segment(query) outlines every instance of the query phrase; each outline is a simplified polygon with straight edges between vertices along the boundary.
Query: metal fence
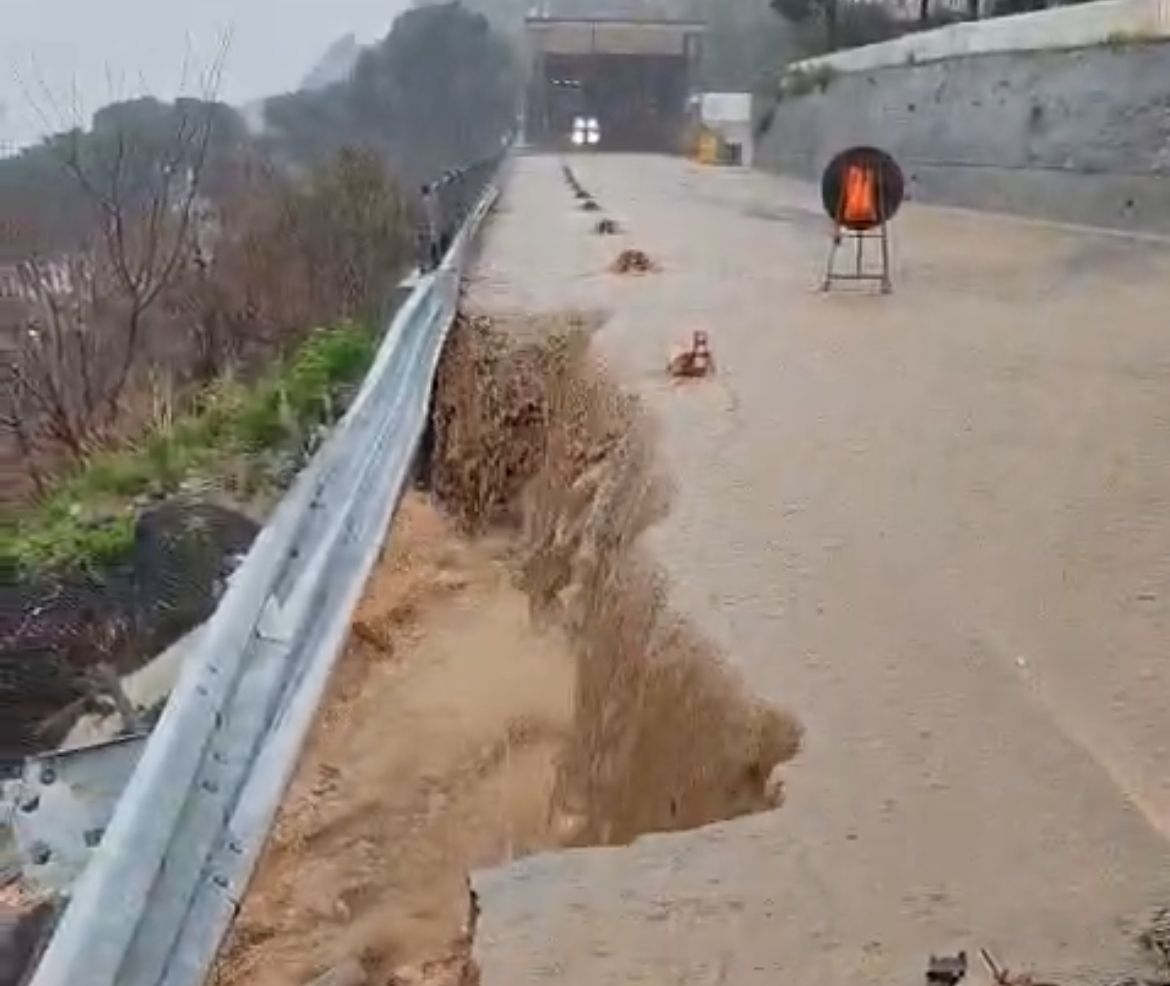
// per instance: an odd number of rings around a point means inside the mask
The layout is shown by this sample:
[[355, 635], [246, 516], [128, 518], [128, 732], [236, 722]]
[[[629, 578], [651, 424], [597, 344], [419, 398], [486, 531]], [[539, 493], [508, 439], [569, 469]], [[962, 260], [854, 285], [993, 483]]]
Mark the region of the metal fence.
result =
[[445, 184], [451, 237], [442, 262], [422, 276], [389, 328], [362, 389], [338, 427], [296, 482], [255, 542], [198, 643], [86, 869], [31, 982], [33, 986], [193, 986], [203, 982], [240, 903], [345, 638], [349, 622], [407, 480], [426, 423], [431, 388], [445, 338], [456, 315], [460, 283], [470, 244], [497, 195], [491, 180], [499, 159], [464, 169]]
[[449, 170], [420, 190], [425, 224], [421, 241], [420, 267], [425, 271], [434, 270], [448, 252], [456, 236], [481, 198], [483, 192], [500, 167], [501, 155], [495, 155], [462, 168]]

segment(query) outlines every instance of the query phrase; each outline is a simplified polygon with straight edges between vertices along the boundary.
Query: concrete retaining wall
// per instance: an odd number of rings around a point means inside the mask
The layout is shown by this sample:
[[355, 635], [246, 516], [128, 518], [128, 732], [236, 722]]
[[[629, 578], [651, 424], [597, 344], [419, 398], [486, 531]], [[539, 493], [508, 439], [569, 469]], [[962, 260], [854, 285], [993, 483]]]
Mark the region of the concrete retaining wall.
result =
[[996, 53], [833, 76], [823, 90], [782, 101], [771, 115], [771, 125], [757, 143], [756, 166], [815, 178], [834, 153], [853, 144], [874, 144], [890, 151], [906, 170], [911, 197], [934, 202], [1021, 213], [1065, 221], [1170, 234], [1170, 44], [1105, 45], [1074, 50]]
[[806, 60], [798, 65], [805, 68], [828, 66], [839, 72], [852, 72], [980, 54], [1077, 48], [1125, 39], [1150, 41], [1170, 37], [1170, 0], [1099, 0], [1093, 2], [1014, 16], [960, 23], [926, 32], [911, 34], [889, 41]]

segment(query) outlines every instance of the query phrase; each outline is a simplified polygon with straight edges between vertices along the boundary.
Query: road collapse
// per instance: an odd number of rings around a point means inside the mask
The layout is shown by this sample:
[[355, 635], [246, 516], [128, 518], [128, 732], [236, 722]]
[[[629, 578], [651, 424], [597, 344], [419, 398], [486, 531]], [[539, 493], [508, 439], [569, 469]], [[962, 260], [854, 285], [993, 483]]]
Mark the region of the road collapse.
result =
[[797, 752], [801, 730], [790, 716], [749, 698], [703, 637], [666, 604], [663, 582], [638, 554], [636, 539], [670, 507], [639, 406], [594, 368], [586, 349], [595, 320], [571, 314], [544, 320], [461, 316], [440, 365], [424, 474], [430, 489], [408, 495], [357, 612], [348, 649], [216, 974], [216, 986], [282, 986], [361, 972], [372, 983], [454, 984], [474, 981], [475, 906], [466, 881], [469, 871], [560, 847], [627, 844], [647, 832], [681, 830], [774, 807], [783, 799], [780, 766]]

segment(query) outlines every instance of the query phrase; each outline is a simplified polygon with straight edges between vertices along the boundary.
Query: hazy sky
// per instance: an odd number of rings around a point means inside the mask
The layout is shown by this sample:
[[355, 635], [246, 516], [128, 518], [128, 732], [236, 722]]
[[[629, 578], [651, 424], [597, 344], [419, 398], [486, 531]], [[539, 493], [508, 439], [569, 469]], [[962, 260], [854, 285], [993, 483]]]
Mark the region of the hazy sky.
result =
[[408, 0], [0, 0], [0, 146], [26, 143], [45, 130], [38, 113], [29, 106], [29, 93], [57, 128], [70, 123], [73, 90], [78, 92], [85, 117], [108, 101], [149, 93], [171, 98], [182, 83], [185, 54], [190, 50], [195, 67], [206, 67], [226, 31], [231, 37], [221, 94], [229, 102], [239, 103], [294, 87], [334, 40], [352, 31], [364, 42], [382, 36]]

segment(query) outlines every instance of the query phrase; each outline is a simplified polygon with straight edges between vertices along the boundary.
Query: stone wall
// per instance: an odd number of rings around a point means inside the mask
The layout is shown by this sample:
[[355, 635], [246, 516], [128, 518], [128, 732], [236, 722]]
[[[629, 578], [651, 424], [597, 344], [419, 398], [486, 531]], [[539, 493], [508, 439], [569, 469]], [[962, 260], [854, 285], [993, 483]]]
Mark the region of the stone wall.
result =
[[911, 199], [1025, 214], [1063, 221], [1170, 234], [1170, 44], [1110, 44], [1080, 49], [988, 54], [835, 75], [806, 95], [785, 98], [773, 108], [762, 107], [756, 166], [816, 178], [833, 154], [851, 145], [872, 144], [888, 150], [904, 167]]
[[851, 72], [980, 54], [1085, 47], [1123, 39], [1151, 41], [1170, 37], [1170, 0], [1097, 0], [1068, 6], [1060, 6], [1025, 14], [958, 23], [928, 31], [908, 34], [885, 42], [833, 53], [804, 61], [800, 64], [806, 68], [827, 65], [840, 72]]

